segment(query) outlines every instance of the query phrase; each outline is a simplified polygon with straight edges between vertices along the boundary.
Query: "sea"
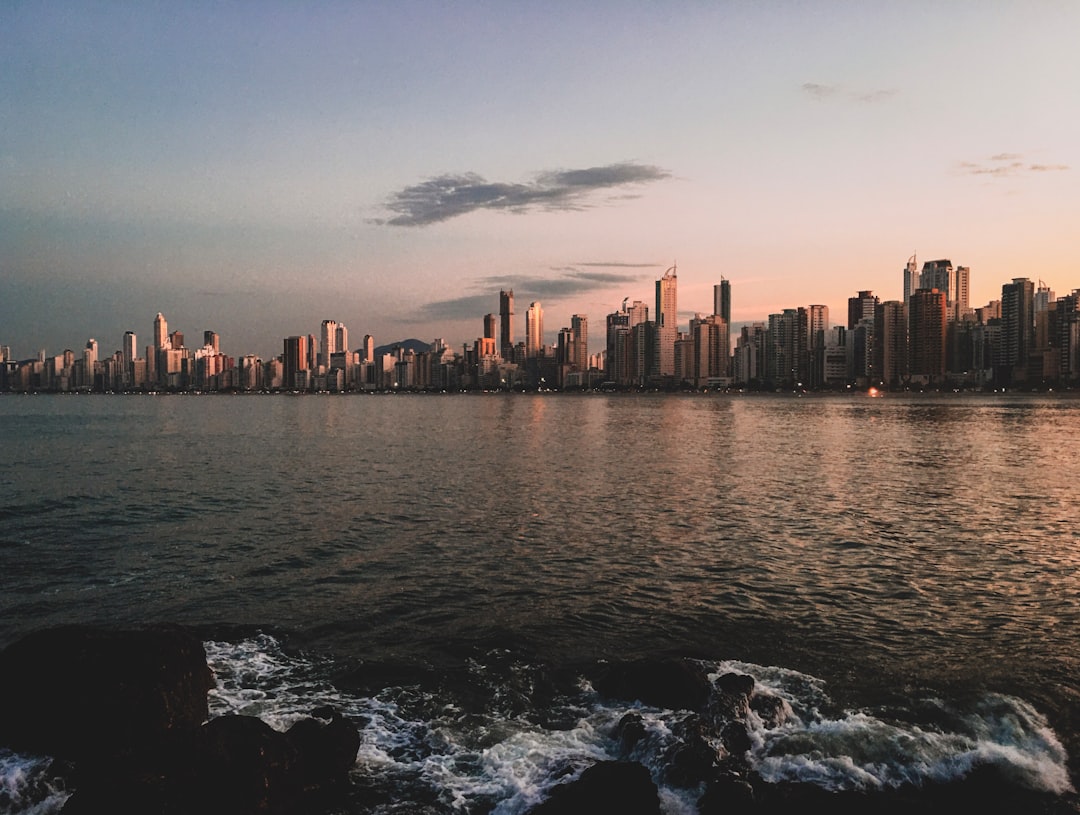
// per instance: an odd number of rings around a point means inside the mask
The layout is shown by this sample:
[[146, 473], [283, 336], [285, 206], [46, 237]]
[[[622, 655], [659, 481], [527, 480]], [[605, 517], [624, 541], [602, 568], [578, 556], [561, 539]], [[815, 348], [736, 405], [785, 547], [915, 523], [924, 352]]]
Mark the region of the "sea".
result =
[[[807, 783], [832, 791], [920, 790], [992, 776], [1032, 795], [1046, 811], [1080, 813], [1080, 394], [608, 394], [0, 395], [0, 648], [37, 629], [74, 622], [120, 628], [170, 622], [193, 627], [203, 641], [216, 678], [210, 715], [244, 712], [283, 730], [317, 706], [331, 703], [362, 732], [348, 813], [524, 813], [597, 760], [620, 758], [619, 721], [632, 712], [647, 733], [630, 756], [651, 770], [666, 814], [695, 814], [703, 790], [674, 781], [668, 763], [687, 712], [602, 695], [590, 680], [590, 666], [640, 659], [686, 658], [713, 678], [732, 671], [753, 676], [757, 692], [781, 699], [779, 720], [749, 719], [749, 768], [768, 784]], [[0, 813], [57, 813], [72, 791], [49, 757], [16, 753], [0, 745]]]

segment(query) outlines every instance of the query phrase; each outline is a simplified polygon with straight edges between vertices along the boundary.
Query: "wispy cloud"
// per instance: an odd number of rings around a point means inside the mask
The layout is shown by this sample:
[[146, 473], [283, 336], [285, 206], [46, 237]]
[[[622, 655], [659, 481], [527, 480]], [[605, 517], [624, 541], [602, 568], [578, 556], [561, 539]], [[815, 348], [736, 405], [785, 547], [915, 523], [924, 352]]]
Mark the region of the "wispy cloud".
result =
[[868, 104], [875, 104], [889, 100], [899, 92], [894, 89], [860, 89], [837, 85], [809, 82], [801, 84], [801, 90], [813, 99], [817, 101], [835, 100]]
[[[433, 301], [422, 306], [416, 322], [439, 320], [446, 321], [473, 319], [479, 320], [483, 314], [498, 312], [498, 290], [513, 289], [518, 303], [530, 301], [555, 302], [565, 298], [619, 286], [639, 283], [640, 275], [585, 271], [572, 267], [557, 269], [558, 276], [518, 275], [499, 275], [483, 277], [474, 281], [473, 287], [482, 293], [470, 294], [445, 300]], [[655, 264], [626, 264], [633, 268], [655, 267]]]
[[981, 162], [962, 161], [957, 164], [962, 174], [1002, 178], [1010, 178], [1035, 173], [1066, 171], [1070, 169], [1069, 165], [1059, 164], [1032, 163], [1024, 160], [1023, 154], [1011, 153], [998, 153]]
[[580, 169], [545, 171], [536, 174], [530, 183], [492, 182], [475, 173], [444, 174], [407, 187], [392, 194], [384, 206], [393, 216], [378, 223], [396, 226], [424, 226], [448, 220], [480, 210], [490, 210], [520, 213], [537, 210], [548, 211], [569, 211], [586, 209], [596, 204], [591, 197], [596, 192], [659, 181], [671, 177], [670, 172], [659, 167], [631, 162], [624, 162], [603, 166]]

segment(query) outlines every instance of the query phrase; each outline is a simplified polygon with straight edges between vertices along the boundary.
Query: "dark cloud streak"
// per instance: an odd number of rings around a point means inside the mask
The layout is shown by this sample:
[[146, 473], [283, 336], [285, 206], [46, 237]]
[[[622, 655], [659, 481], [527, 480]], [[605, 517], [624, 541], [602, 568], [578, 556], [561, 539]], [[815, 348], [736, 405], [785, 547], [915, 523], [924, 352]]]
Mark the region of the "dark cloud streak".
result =
[[[557, 302], [563, 298], [580, 295], [617, 286], [635, 284], [640, 280], [638, 275], [582, 271], [571, 268], [562, 270], [559, 277], [548, 277], [524, 275], [496, 275], [477, 279], [474, 284], [477, 289], [485, 289], [486, 293], [473, 294], [424, 304], [415, 322], [438, 320], [449, 321], [479, 319], [485, 314], [498, 312], [498, 290], [512, 287], [519, 301], [537, 300], [543, 302], [550, 301]], [[654, 264], [626, 264], [632, 267], [650, 267]]]
[[985, 163], [962, 161], [958, 163], [959, 168], [963, 174], [982, 176], [989, 176], [994, 178], [1015, 177], [1035, 173], [1066, 171], [1070, 169], [1069, 165], [1059, 164], [1046, 164], [1028, 163], [1023, 160], [1023, 155], [1014, 153], [998, 153], [988, 158]]
[[404, 188], [389, 197], [385, 208], [395, 215], [378, 223], [396, 226], [427, 226], [480, 210], [490, 210], [520, 213], [536, 210], [547, 211], [571, 211], [587, 209], [592, 205], [588, 198], [594, 192], [631, 185], [649, 183], [669, 178], [671, 174], [662, 168], [630, 162], [623, 162], [604, 166], [573, 170], [544, 171], [536, 175], [532, 183], [489, 182], [476, 173], [444, 174]]
[[806, 82], [801, 85], [801, 90], [815, 100], [821, 102], [831, 99], [836, 99], [864, 104], [877, 104], [888, 100], [897, 95], [898, 91], [894, 89], [856, 90], [837, 85], [829, 85], [820, 83]]

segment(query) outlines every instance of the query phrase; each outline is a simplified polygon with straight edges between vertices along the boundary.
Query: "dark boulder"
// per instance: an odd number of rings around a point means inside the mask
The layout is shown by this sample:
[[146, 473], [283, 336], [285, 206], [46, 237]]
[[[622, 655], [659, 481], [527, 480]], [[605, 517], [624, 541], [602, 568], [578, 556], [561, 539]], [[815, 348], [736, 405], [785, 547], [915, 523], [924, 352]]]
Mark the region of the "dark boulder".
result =
[[577, 780], [555, 787], [548, 800], [530, 810], [530, 815], [595, 815], [599, 813], [618, 813], [622, 815], [657, 815], [661, 812], [658, 791], [647, 769], [641, 764], [629, 762], [600, 762], [586, 769]]
[[701, 667], [690, 660], [672, 659], [649, 660], [649, 659], [615, 663], [601, 667], [593, 678], [593, 684], [597, 691], [607, 697], [631, 701], [638, 700], [649, 705], [676, 710], [701, 710], [708, 700], [711, 686]]
[[709, 714], [718, 728], [724, 723], [736, 720], [744, 721], [750, 709], [750, 701], [754, 691], [755, 682], [753, 678], [747, 675], [728, 673], [717, 678], [714, 686], [715, 692], [709, 700]]
[[198, 728], [208, 717], [207, 694], [213, 683], [202, 642], [182, 628], [162, 627], [128, 631], [110, 631], [75, 626], [38, 631], [0, 651], [0, 697], [6, 701], [0, 709], [0, 746], [69, 758], [124, 752], [157, 741], [171, 731]]
[[[313, 711], [313, 716], [320, 717], [300, 720], [287, 731], [286, 735], [297, 755], [296, 769], [299, 781], [307, 789], [333, 784], [343, 780], [354, 765], [361, 742], [360, 734], [353, 724], [328, 707]], [[330, 719], [326, 723], [319, 719]]]
[[619, 743], [620, 752], [623, 757], [628, 756], [647, 735], [647, 730], [641, 715], [636, 712], [631, 712], [624, 715], [620, 720], [616, 728], [616, 737]]

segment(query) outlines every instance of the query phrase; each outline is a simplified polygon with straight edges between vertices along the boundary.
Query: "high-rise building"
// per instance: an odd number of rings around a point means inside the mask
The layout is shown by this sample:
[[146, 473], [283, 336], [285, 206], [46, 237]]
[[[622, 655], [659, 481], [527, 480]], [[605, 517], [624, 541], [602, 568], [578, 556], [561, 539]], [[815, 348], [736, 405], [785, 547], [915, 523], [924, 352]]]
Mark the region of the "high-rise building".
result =
[[1080, 289], [1075, 289], [1068, 295], [1057, 299], [1055, 311], [1057, 316], [1056, 346], [1059, 353], [1058, 375], [1062, 382], [1076, 384], [1080, 379]]
[[219, 336], [215, 331], [208, 330], [204, 332], [204, 341], [203, 346], [206, 347], [211, 348], [215, 354], [220, 353], [220, 340]]
[[483, 332], [483, 338], [494, 341], [496, 337], [496, 314], [490, 313], [486, 315], [485, 314], [483, 323], [484, 327]]
[[337, 338], [337, 321], [327, 319], [322, 321], [321, 325], [320, 346], [318, 364], [328, 368], [330, 364], [331, 357], [337, 350], [336, 344]]
[[952, 297], [950, 320], [958, 320], [971, 319], [970, 296], [970, 268], [965, 266], [957, 266], [955, 272], [955, 292]]
[[166, 319], [161, 312], [158, 312], [154, 320], [153, 334], [154, 340], [154, 349], [163, 349], [168, 347], [168, 327]]
[[930, 290], [935, 288], [945, 294], [947, 304], [952, 301], [955, 294], [955, 271], [951, 260], [945, 259], [940, 259], [925, 262], [920, 277], [919, 288]]
[[508, 360], [513, 358], [514, 338], [513, 327], [514, 305], [514, 294], [512, 290], [500, 290], [500, 352], [503, 358]]
[[946, 334], [947, 312], [945, 292], [937, 289], [918, 289], [911, 296], [908, 317], [908, 366], [911, 377], [929, 384], [939, 383], [944, 379], [946, 368]]
[[908, 332], [907, 309], [903, 301], [894, 300], [880, 303], [876, 309], [874, 333], [875, 337], [874, 350], [876, 357], [874, 368], [879, 382], [891, 387], [899, 386], [907, 376], [908, 364]]
[[675, 377], [675, 342], [678, 336], [677, 315], [677, 267], [673, 265], [665, 273], [662, 278], [656, 281], [656, 309], [655, 313], [656, 329], [656, 339], [654, 353], [655, 363], [653, 373], [660, 377]]
[[366, 362], [374, 362], [374, 340], [371, 334], [366, 334], [363, 339], [363, 355], [362, 360]]
[[870, 290], [858, 291], [857, 297], [848, 298], [848, 313], [847, 330], [854, 330], [861, 320], [866, 319], [873, 321], [878, 300]]
[[543, 312], [540, 302], [535, 301], [530, 304], [526, 312], [526, 358], [535, 358], [540, 356], [543, 346]]
[[123, 339], [122, 354], [123, 352], [123, 374], [125, 387], [131, 387], [134, 383], [134, 362], [137, 357], [137, 337], [135, 332], [130, 330], [125, 332]]
[[306, 373], [309, 369], [308, 337], [300, 335], [285, 338], [283, 352], [283, 387], [287, 389], [306, 389]]
[[349, 352], [348, 334], [348, 330], [345, 325], [339, 323], [335, 331], [335, 348], [337, 353], [345, 352]]
[[713, 286], [714, 302], [714, 307], [713, 314], [721, 317], [727, 322], [730, 330], [731, 316], [731, 298], [730, 281], [721, 276], [721, 282]]
[[905, 267], [903, 275], [903, 301], [906, 306], [909, 302], [912, 293], [920, 287], [920, 277], [917, 268], [917, 263], [916, 256], [914, 253], [909, 259]]
[[586, 315], [574, 314], [571, 319], [571, 328], [573, 336], [573, 353], [570, 361], [575, 370], [584, 372], [589, 370], [588, 337], [588, 320]]
[[1002, 286], [1001, 308], [1003, 333], [1001, 366], [1003, 370], [999, 371], [999, 381], [1010, 382], [1017, 376], [1023, 377], [1022, 371], [1018, 370], [1026, 367], [1029, 356], [1034, 349], [1034, 301], [1035, 289], [1033, 281], [1027, 278], [1014, 278], [1012, 282]]

